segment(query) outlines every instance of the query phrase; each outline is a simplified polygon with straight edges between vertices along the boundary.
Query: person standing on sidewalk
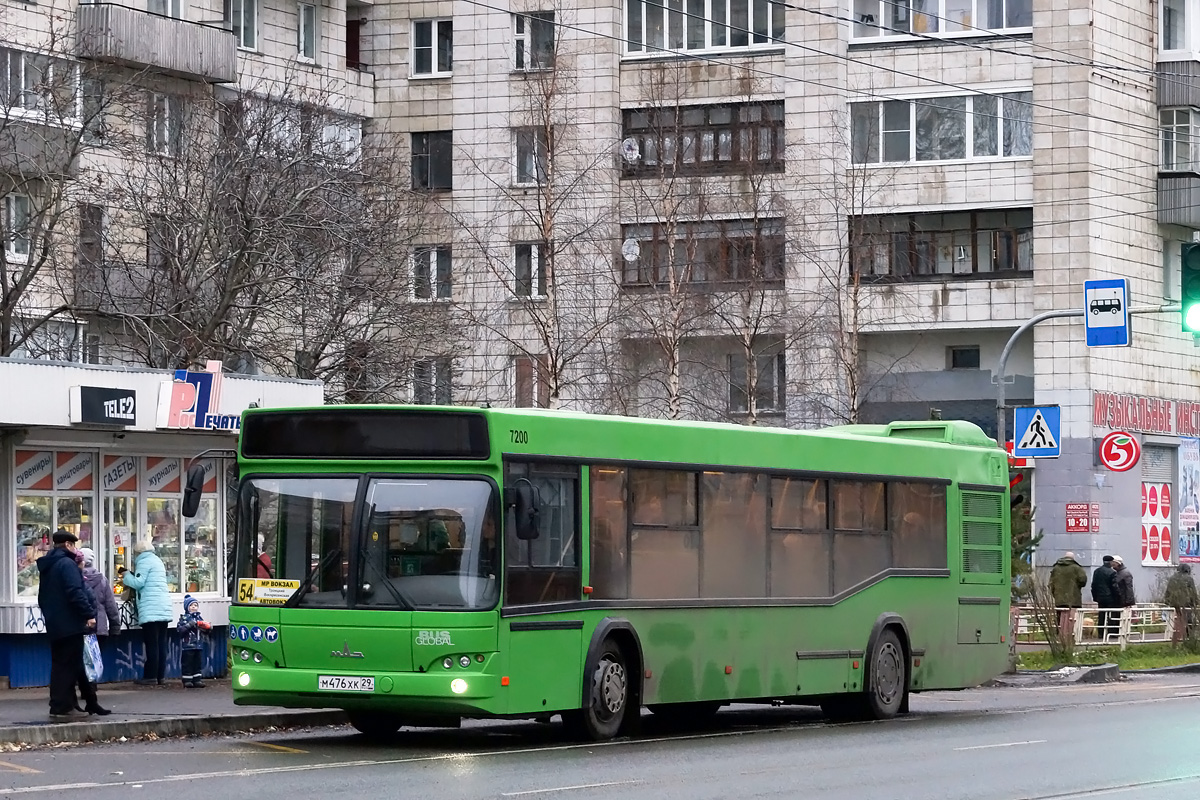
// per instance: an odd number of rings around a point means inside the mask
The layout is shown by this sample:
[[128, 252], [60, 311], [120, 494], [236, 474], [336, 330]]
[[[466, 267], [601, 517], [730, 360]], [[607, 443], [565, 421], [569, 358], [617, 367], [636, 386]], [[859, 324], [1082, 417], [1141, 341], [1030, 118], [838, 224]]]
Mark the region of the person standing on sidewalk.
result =
[[154, 551], [154, 543], [147, 538], [139, 541], [140, 552], [136, 555], [132, 571], [128, 570], [121, 575], [123, 585], [136, 591], [139, 624], [143, 631], [146, 653], [142, 679], [136, 682], [141, 685], [164, 685], [167, 653], [167, 627], [172, 618], [172, 611], [164, 564]]
[[1132, 614], [1127, 610], [1136, 604], [1136, 599], [1132, 574], [1125, 566], [1122, 557], [1116, 555], [1112, 563], [1114, 571], [1113, 584], [1116, 603], [1122, 609], [1118, 614], [1117, 620], [1118, 624]]
[[[120, 627], [120, 615], [111, 584], [97, 568], [94, 551], [89, 548], [78, 548], [76, 555], [80, 565], [85, 585], [90, 592], [96, 608], [96, 623], [95, 634], [101, 640], [108, 636], [110, 632], [118, 632]], [[112, 712], [98, 705], [88, 712], [99, 715], [106, 715]], [[96, 682], [91, 682], [90, 690], [93, 695], [97, 694]]]
[[1055, 563], [1050, 572], [1050, 586], [1055, 605], [1058, 610], [1058, 622], [1060, 638], [1066, 644], [1073, 642], [1076, 609], [1082, 607], [1082, 588], [1087, 585], [1087, 573], [1076, 560], [1073, 552], [1068, 552]]
[[1166, 605], [1172, 607], [1174, 615], [1171, 642], [1176, 645], [1185, 638], [1194, 610], [1200, 603], [1200, 598], [1188, 564], [1181, 564], [1166, 585], [1164, 600]]
[[1096, 602], [1100, 610], [1098, 616], [1099, 635], [1102, 641], [1107, 641], [1107, 635], [1111, 632], [1115, 633], [1115, 617], [1120, 616], [1109, 609], [1119, 608], [1114, 587], [1115, 572], [1111, 565], [1114, 557], [1110, 555], [1105, 555], [1101, 566], [1093, 572], [1091, 588], [1092, 599]]
[[51, 718], [65, 720], [86, 716], [86, 712], [78, 710], [75, 686], [80, 685], [87, 710], [99, 708], [95, 693], [89, 689], [84, 667], [84, 637], [96, 623], [96, 613], [94, 604], [75, 559], [76, 536], [61, 528], [52, 537], [54, 548], [36, 561], [40, 577], [38, 599], [50, 641], [51, 663], [49, 709]]
[[189, 594], [184, 597], [184, 613], [179, 616], [176, 626], [181, 638], [181, 679], [185, 688], [203, 688], [202, 674], [203, 664], [203, 639], [202, 632], [210, 630], [211, 626], [201, 615], [198, 601]]

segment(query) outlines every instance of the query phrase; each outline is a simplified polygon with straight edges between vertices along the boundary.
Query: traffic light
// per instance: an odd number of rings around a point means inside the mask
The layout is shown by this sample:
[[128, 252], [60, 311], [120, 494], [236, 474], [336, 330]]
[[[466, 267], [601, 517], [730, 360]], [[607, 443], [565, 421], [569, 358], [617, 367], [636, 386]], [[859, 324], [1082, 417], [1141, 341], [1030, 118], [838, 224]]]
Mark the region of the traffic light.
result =
[[1182, 331], [1200, 334], [1200, 243], [1182, 243], [1181, 254], [1181, 308]]

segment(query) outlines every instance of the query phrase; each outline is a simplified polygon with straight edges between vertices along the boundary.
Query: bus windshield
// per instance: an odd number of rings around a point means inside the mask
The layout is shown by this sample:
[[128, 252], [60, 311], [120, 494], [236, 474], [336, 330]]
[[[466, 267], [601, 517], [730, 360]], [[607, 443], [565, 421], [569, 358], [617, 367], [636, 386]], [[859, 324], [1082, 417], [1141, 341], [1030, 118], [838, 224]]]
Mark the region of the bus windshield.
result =
[[[240, 501], [240, 539], [236, 595], [238, 602], [307, 607], [345, 607], [470, 610], [494, 607], [498, 595], [495, 491], [490, 483], [476, 479], [371, 478], [365, 493], [365, 513], [356, 515], [360, 477], [298, 477], [294, 478], [251, 478], [242, 483]], [[357, 530], [356, 518], [365, 523]]]

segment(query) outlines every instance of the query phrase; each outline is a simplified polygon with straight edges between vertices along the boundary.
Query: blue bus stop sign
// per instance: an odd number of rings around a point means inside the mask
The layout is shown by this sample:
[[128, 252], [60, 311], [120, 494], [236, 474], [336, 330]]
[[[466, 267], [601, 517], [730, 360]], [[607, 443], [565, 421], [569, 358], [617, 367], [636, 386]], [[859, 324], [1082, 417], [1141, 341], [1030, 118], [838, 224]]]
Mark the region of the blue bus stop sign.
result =
[[1130, 346], [1130, 320], [1128, 304], [1128, 282], [1126, 278], [1115, 279], [1093, 280], [1085, 281], [1085, 311], [1086, 345], [1091, 347]]

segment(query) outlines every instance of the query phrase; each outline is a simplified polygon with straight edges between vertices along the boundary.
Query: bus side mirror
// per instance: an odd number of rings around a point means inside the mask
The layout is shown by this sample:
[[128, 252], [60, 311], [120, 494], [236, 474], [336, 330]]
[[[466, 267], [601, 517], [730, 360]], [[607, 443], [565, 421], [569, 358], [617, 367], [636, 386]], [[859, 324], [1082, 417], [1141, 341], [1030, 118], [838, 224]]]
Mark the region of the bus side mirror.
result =
[[537, 539], [539, 534], [540, 512], [540, 498], [536, 487], [526, 478], [520, 478], [515, 486], [505, 490], [506, 502], [510, 512], [510, 520], [517, 538], [526, 541]]
[[202, 464], [198, 463], [193, 465], [188, 469], [182, 507], [182, 515], [186, 518], [191, 518], [196, 516], [202, 496], [206, 475]]

